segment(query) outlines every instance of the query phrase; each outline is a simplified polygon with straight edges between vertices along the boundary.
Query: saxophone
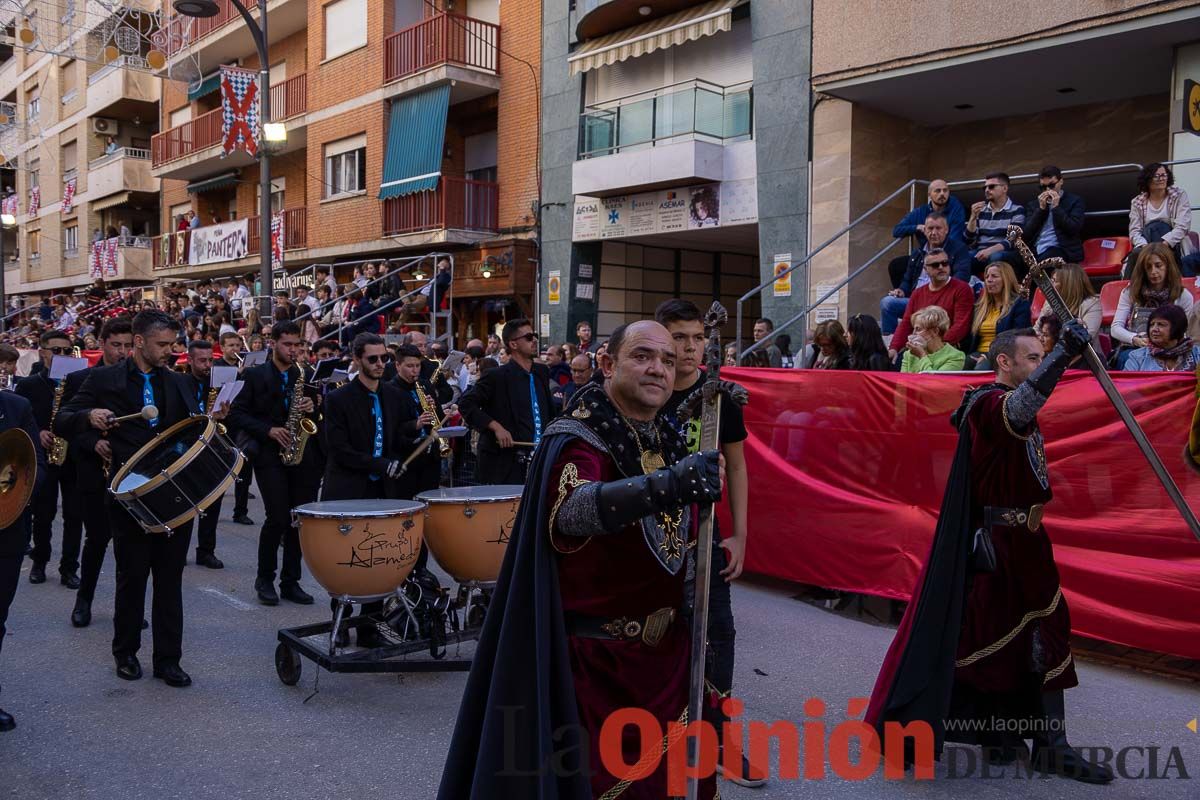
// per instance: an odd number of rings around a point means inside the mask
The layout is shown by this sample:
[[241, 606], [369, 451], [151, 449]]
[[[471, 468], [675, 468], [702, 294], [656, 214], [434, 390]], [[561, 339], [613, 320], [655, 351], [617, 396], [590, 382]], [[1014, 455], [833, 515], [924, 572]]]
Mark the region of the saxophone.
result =
[[[414, 384], [416, 393], [423, 412], [433, 413], [434, 421], [431, 425], [431, 435], [435, 436], [442, 426], [440, 415], [436, 407], [433, 402], [423, 390], [419, 378]], [[451, 454], [451, 444], [447, 439], [439, 438], [439, 444], [440, 456], [447, 459]]]
[[[68, 445], [67, 439], [55, 435], [47, 456], [48, 463], [55, 466], [62, 466], [65, 462]], [[62, 402], [65, 385], [65, 380], [60, 380], [55, 388], [49, 426], [53, 431], [53, 425]]]
[[303, 396], [304, 384], [302, 369], [297, 379], [295, 388], [293, 392], [286, 424], [286, 428], [291, 437], [291, 445], [280, 453], [280, 457], [283, 464], [287, 466], [296, 466], [302, 462], [304, 451], [308, 438], [317, 432], [316, 424], [300, 412], [299, 407]]

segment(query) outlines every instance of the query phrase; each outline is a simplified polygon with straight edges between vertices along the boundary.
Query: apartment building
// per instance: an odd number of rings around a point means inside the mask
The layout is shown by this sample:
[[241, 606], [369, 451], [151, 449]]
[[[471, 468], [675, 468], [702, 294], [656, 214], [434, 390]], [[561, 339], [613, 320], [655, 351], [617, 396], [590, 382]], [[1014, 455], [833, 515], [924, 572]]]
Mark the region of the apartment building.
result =
[[[577, 322], [588, 320], [602, 337], [620, 324], [650, 316], [661, 300], [680, 295], [706, 307], [717, 296], [734, 316], [739, 296], [773, 277], [776, 266], [804, 253], [807, 245], [809, 69], [809, 3], [768, 0], [543, 0], [543, 244], [542, 329], [555, 342], [572, 337]], [[745, 334], [760, 313], [779, 319], [791, 315], [803, 294], [780, 289], [746, 306]]]
[[[5, 10], [0, 45], [0, 181], [6, 196], [15, 193], [18, 206], [16, 230], [4, 230], [5, 284], [9, 295], [59, 293], [83, 286], [100, 276], [113, 285], [145, 284], [152, 279], [151, 243], [158, 230], [158, 183], [150, 173], [150, 144], [158, 123], [159, 79], [150, 73], [142, 53], [127, 53], [105, 65], [101, 52], [90, 50], [90, 31], [77, 27], [69, 40], [57, 29], [54, 47], [44, 17], [50, 12], [31, 2], [22, 17]], [[106, 24], [107, 12], [97, 4], [80, 5], [79, 18], [97, 26]]]
[[[531, 313], [534, 292], [538, 141], [536, 76], [540, 59], [540, 12], [534, 0], [273, 0], [268, 5], [271, 118], [287, 127], [287, 143], [273, 146], [270, 164], [273, 212], [284, 216], [285, 270], [316, 264], [332, 264], [340, 280], [348, 280], [352, 263], [442, 251], [455, 258], [454, 309], [460, 335], [484, 333], [501, 318]], [[155, 246], [154, 275], [171, 280], [256, 272], [259, 265], [259, 164], [241, 151], [222, 159], [219, 67], [234, 64], [258, 70], [259, 63], [250, 33], [230, 2], [221, 0], [219, 15], [206, 19], [176, 18], [168, 23], [177, 51], [168, 54], [169, 64], [189, 58], [200, 75], [189, 83], [163, 81], [160, 131], [152, 142], [152, 175], [164, 180], [160, 224], [165, 235]], [[245, 246], [212, 257], [194, 257], [171, 233], [189, 211], [200, 217], [202, 236], [245, 233]]]

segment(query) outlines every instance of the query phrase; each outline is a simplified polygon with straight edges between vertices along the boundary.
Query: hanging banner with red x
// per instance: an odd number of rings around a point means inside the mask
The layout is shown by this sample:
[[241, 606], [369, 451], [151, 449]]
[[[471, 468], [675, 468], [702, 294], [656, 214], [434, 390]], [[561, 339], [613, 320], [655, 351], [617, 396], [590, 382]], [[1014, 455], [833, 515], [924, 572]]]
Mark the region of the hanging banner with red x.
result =
[[259, 143], [260, 116], [259, 91], [256, 71], [222, 66], [220, 83], [222, 102], [222, 158], [237, 150], [243, 150], [252, 156], [256, 155]]

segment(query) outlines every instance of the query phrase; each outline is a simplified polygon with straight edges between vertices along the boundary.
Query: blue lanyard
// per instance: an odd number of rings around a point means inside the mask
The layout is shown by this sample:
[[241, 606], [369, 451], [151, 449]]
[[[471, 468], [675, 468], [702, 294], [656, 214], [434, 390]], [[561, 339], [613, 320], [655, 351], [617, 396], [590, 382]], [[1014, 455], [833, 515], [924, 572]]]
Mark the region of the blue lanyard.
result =
[[[414, 403], [418, 409], [418, 417], [423, 410], [418, 395], [414, 388], [410, 393]], [[423, 427], [419, 427], [418, 430], [417, 441], [421, 440], [425, 437], [426, 433]]]
[[206, 410], [203, 386], [202, 385], [197, 389], [196, 396], [197, 404], [202, 414], [207, 413]]
[[[142, 393], [143, 406], [150, 405], [155, 405], [154, 394], [151, 378], [151, 372], [141, 373], [143, 380], [143, 395]], [[149, 424], [152, 428], [157, 427], [158, 421], [157, 415], [155, 418], [148, 420]]]
[[282, 384], [285, 406], [285, 410], [290, 410], [291, 396], [288, 389], [289, 383], [290, 373], [286, 371], [282, 373]]
[[[373, 404], [372, 413], [375, 423], [375, 428], [373, 450], [373, 457], [378, 458], [383, 455], [383, 442], [384, 436], [383, 429], [382, 410], [380, 400], [377, 392], [372, 392], [370, 395]], [[373, 481], [377, 481], [381, 477], [377, 474], [372, 474], [368, 477]]]
[[539, 444], [542, 433], [542, 422], [540, 416], [540, 408], [537, 395], [536, 385], [532, 371], [529, 374], [529, 381], [531, 401], [531, 405], [533, 414], [534, 442], [535, 446]]

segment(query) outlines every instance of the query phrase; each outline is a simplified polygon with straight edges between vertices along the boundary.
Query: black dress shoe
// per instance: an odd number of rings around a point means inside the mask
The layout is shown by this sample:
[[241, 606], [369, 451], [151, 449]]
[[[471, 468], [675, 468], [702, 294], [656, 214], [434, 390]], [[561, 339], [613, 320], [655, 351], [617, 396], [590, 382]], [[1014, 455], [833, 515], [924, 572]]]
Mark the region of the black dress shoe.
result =
[[45, 565], [36, 563], [31, 566], [29, 577], [29, 582], [32, 584], [38, 584], [45, 583], [46, 577]]
[[235, 523], [243, 525], [253, 525], [256, 523], [246, 514], [235, 514], [232, 519]]
[[87, 627], [90, 623], [92, 618], [91, 607], [91, 603], [81, 599], [77, 599], [71, 617], [72, 626], [79, 628]]
[[12, 715], [0, 708], [0, 732], [7, 732], [15, 729], [16, 723]]
[[196, 564], [210, 569], [223, 569], [224, 563], [212, 553], [196, 554]]
[[169, 686], [177, 688], [183, 688], [191, 685], [192, 681], [189, 675], [177, 664], [170, 664], [160, 667], [155, 667], [153, 671], [154, 677], [162, 680]]
[[72, 590], [77, 590], [80, 585], [80, 579], [76, 573], [61, 573], [60, 580], [62, 585]]
[[264, 580], [258, 580], [255, 584], [255, 590], [258, 598], [261, 604], [271, 606], [279, 605], [279, 597], [272, 583]]
[[136, 656], [123, 656], [121, 657], [116, 657], [117, 671], [118, 677], [129, 681], [138, 680], [144, 675], [139, 661]]
[[314, 598], [306, 592], [297, 584], [287, 584], [280, 587], [280, 597], [294, 603], [304, 605], [310, 605], [314, 603]]

